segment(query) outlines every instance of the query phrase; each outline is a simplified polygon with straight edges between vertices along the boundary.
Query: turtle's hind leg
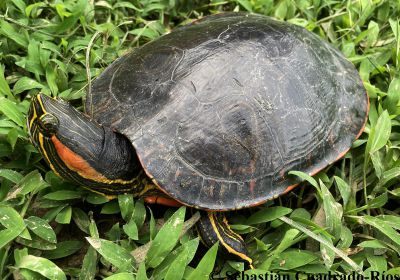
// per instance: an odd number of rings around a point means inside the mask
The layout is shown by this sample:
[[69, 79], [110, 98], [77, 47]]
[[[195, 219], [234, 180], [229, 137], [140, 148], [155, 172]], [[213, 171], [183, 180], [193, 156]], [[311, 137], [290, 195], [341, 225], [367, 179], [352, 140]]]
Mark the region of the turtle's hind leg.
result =
[[224, 214], [220, 212], [210, 212], [200, 211], [201, 215], [200, 219], [196, 225], [197, 229], [202, 240], [206, 246], [210, 247], [219, 240], [221, 246], [220, 247], [224, 252], [229, 254], [237, 259], [247, 262], [252, 269], [252, 260], [248, 253], [244, 242], [241, 236], [233, 231], [230, 227]]

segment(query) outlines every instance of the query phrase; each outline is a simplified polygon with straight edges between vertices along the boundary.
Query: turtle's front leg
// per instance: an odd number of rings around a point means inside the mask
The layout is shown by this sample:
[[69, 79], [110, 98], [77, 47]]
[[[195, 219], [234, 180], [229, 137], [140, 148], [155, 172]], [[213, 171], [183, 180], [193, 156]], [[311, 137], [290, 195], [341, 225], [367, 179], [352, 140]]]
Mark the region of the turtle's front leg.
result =
[[232, 231], [224, 214], [220, 212], [212, 212], [200, 211], [201, 215], [200, 219], [196, 225], [197, 229], [202, 240], [206, 246], [210, 247], [219, 240], [221, 246], [219, 247], [224, 251], [237, 259], [243, 260], [249, 264], [252, 269], [252, 260], [249, 255], [243, 240], [241, 236], [233, 231]]

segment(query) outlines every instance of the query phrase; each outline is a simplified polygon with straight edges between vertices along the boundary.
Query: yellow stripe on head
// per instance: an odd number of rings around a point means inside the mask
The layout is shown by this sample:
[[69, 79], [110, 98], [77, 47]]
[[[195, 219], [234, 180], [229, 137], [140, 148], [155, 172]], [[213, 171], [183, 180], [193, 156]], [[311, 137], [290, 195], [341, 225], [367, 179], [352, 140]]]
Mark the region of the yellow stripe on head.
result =
[[29, 124], [28, 129], [31, 129], [32, 126], [34, 121], [37, 119], [37, 115], [35, 106], [32, 106], [32, 114], [33, 114], [29, 122], [27, 123]]
[[57, 170], [52, 163], [52, 161], [48, 155], [46, 150], [44, 146], [44, 137], [40, 132], [39, 134], [39, 142], [40, 150], [42, 154], [46, 160], [50, 167], [57, 176], [61, 177]]

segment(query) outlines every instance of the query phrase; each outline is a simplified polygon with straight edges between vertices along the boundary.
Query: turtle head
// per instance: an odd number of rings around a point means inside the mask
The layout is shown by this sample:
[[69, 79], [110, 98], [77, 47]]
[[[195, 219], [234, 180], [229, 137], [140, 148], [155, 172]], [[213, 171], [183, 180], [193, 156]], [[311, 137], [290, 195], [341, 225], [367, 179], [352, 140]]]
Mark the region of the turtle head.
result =
[[59, 137], [59, 135], [66, 131], [65, 127], [65, 117], [67, 117], [69, 113], [73, 113], [73, 111], [67, 103], [63, 101], [58, 101], [44, 95], [40, 94], [33, 97], [28, 113], [27, 121], [27, 125], [32, 143], [42, 152], [40, 143], [45, 141], [47, 141], [53, 137]]
[[39, 151], [52, 170], [61, 177], [94, 191], [108, 195], [123, 193], [141, 193], [146, 186], [143, 181], [142, 169], [134, 149], [130, 141], [124, 136], [98, 124], [87, 116], [77, 110], [67, 102], [40, 94], [33, 97], [28, 114], [27, 123], [31, 141]]

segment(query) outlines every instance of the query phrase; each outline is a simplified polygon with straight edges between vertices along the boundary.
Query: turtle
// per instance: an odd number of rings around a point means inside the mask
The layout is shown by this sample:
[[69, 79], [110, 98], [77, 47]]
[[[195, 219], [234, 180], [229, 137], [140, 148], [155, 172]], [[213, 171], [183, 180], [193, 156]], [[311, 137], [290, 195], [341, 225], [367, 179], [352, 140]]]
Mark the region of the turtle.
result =
[[230, 228], [223, 212], [260, 205], [292, 190], [302, 180], [288, 175], [292, 169], [313, 175], [343, 157], [363, 131], [367, 118], [369, 103], [365, 88], [355, 67], [339, 51], [316, 35], [302, 27], [262, 15], [243, 13], [223, 13], [209, 16], [179, 28], [125, 54], [109, 65], [93, 83], [86, 96], [85, 112], [80, 112], [67, 102], [41, 93], [32, 98], [27, 120], [31, 140], [52, 170], [61, 177], [96, 192], [110, 196], [123, 193], [130, 193], [148, 202], [170, 205], [184, 205], [198, 209], [202, 213], [197, 228], [204, 243], [209, 246], [219, 241], [222, 249], [251, 265], [252, 260], [241, 237]]

